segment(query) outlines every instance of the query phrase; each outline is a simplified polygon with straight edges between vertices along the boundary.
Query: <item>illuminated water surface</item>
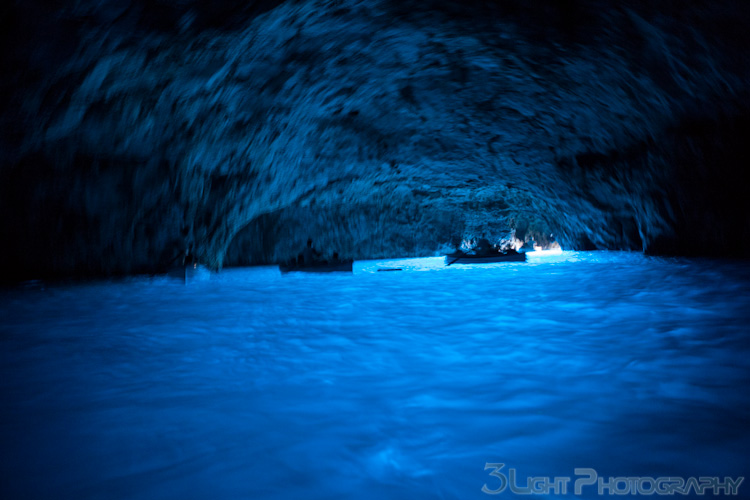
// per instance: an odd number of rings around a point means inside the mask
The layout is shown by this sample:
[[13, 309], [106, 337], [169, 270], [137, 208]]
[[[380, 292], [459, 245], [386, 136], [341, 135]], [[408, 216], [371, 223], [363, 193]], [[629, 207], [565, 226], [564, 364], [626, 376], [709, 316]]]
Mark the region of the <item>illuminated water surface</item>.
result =
[[[140, 499], [243, 498], [489, 498], [480, 488], [500, 486], [484, 469], [487, 462], [500, 462], [526, 476], [573, 476], [573, 468], [592, 467], [602, 476], [748, 476], [750, 440], [750, 340], [750, 267], [742, 262], [648, 258], [636, 253], [569, 253], [531, 256], [529, 263], [444, 267], [442, 259], [355, 263], [354, 275], [282, 275], [274, 268], [233, 269], [186, 286], [163, 278], [136, 278], [125, 281], [46, 286], [39, 283], [0, 292], [2, 488], [2, 498], [136, 498]], [[402, 267], [402, 272], [375, 272], [380, 267]], [[596, 497], [596, 487], [588, 487], [582, 497]], [[739, 495], [750, 494], [750, 484], [742, 484]]]

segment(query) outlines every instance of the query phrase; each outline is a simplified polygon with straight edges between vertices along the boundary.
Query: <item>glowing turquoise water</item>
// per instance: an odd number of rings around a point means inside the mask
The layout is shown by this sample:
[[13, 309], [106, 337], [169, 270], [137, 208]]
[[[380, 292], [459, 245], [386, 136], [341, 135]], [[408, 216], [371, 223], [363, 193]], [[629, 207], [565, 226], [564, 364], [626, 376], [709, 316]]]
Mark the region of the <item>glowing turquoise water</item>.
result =
[[[260, 498], [489, 498], [480, 488], [499, 486], [484, 468], [487, 462], [503, 462], [523, 476], [573, 476], [574, 468], [592, 467], [602, 476], [750, 476], [747, 451], [750, 447], [750, 267], [744, 262], [647, 258], [637, 253], [568, 253], [531, 257], [528, 263], [445, 268], [442, 259], [355, 263], [354, 275], [281, 275], [273, 267], [229, 270], [185, 286], [161, 277], [49, 287], [38, 284], [0, 292], [1, 498], [255, 499]], [[378, 267], [403, 267], [403, 272], [375, 272]], [[750, 484], [742, 484], [739, 497], [750, 495]], [[593, 487], [582, 496], [597, 497]]]

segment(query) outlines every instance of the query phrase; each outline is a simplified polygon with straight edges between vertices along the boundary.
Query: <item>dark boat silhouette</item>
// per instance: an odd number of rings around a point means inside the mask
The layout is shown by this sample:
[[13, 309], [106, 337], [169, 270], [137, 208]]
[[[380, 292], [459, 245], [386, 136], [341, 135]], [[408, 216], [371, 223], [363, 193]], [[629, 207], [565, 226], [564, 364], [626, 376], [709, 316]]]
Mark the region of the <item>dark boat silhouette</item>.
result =
[[524, 253], [513, 252], [503, 253], [494, 253], [483, 255], [478, 255], [468, 254], [461, 252], [454, 252], [454, 253], [446, 255], [445, 259], [447, 265], [458, 264], [482, 264], [504, 262], [526, 262], [526, 254]]

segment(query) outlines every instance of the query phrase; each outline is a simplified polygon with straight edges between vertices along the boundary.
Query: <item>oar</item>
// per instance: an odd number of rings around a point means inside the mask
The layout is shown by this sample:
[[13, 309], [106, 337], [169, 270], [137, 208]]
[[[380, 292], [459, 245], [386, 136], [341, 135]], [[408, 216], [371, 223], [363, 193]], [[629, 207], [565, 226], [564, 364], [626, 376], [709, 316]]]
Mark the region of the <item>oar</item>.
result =
[[463, 251], [462, 253], [460, 250], [458, 252], [462, 255], [460, 255], [456, 258], [447, 264], [446, 267], [450, 266], [451, 265], [456, 262], [462, 258], [466, 255]]

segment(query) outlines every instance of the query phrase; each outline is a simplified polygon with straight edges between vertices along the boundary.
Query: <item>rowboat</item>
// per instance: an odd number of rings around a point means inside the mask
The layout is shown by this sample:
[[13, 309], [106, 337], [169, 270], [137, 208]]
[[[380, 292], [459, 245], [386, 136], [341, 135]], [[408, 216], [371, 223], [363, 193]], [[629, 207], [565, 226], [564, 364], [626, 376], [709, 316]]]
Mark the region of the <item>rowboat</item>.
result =
[[495, 253], [484, 255], [474, 255], [461, 252], [456, 252], [445, 256], [446, 265], [459, 264], [482, 264], [504, 262], [526, 262], [526, 254], [524, 253], [511, 252], [505, 253]]

